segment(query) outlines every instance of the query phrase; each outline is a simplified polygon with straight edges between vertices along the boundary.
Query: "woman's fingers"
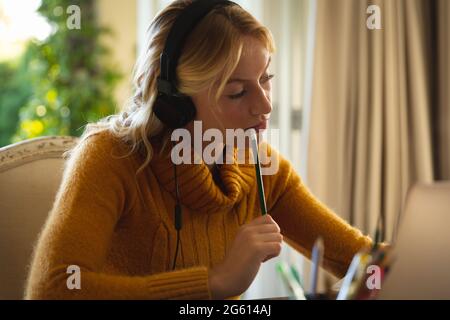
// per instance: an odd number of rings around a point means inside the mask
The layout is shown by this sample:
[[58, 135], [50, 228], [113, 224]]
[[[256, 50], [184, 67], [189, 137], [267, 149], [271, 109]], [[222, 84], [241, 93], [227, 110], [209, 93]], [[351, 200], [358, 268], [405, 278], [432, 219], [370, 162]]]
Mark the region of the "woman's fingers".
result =
[[257, 236], [258, 241], [263, 242], [277, 242], [281, 243], [283, 239], [283, 236], [279, 233], [262, 233]]
[[262, 262], [265, 262], [270, 259], [277, 256], [281, 253], [282, 248], [282, 244], [278, 242], [271, 242], [269, 243], [265, 243], [264, 247], [264, 251], [262, 257]]
[[271, 223], [275, 223], [275, 222], [272, 217], [268, 214], [264, 215], [262, 215], [252, 220], [249, 224], [250, 225], [259, 225]]
[[250, 226], [248, 227], [258, 233], [278, 233], [281, 231], [278, 225], [276, 224], [260, 224], [262, 225]]

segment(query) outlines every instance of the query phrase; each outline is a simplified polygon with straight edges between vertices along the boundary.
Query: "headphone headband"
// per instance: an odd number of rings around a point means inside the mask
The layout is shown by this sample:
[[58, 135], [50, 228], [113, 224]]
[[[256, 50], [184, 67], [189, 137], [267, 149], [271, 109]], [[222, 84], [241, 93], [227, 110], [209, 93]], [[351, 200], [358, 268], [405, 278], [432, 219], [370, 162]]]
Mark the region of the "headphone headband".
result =
[[181, 55], [181, 51], [186, 41], [188, 36], [201, 20], [212, 10], [218, 5], [237, 5], [236, 3], [226, 0], [195, 0], [184, 9], [174, 23], [170, 31], [163, 51], [160, 57], [160, 66], [161, 74], [158, 80], [158, 92], [170, 95], [177, 95], [177, 91], [174, 85], [176, 78], [176, 70], [179, 59]]

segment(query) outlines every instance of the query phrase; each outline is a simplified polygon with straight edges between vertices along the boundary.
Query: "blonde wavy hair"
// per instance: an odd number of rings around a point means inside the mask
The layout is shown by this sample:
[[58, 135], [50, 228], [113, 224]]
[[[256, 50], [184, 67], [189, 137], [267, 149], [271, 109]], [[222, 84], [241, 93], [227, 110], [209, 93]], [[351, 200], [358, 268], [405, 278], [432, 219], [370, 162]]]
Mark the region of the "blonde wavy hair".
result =
[[[180, 93], [191, 96], [207, 89], [211, 98], [212, 93], [216, 104], [223, 92], [226, 83], [236, 68], [240, 59], [244, 43], [244, 36], [251, 36], [262, 42], [270, 53], [275, 52], [275, 46], [271, 32], [250, 14], [239, 6], [218, 6], [202, 19], [188, 37], [177, 66], [177, 88]], [[153, 136], [162, 136], [162, 146], [161, 152], [165, 152], [170, 144], [171, 130], [161, 123], [153, 111], [153, 104], [157, 96], [156, 80], [160, 73], [160, 56], [164, 48], [166, 39], [174, 22], [184, 8], [191, 4], [193, 0], [176, 0], [160, 12], [151, 23], [147, 31], [146, 42], [143, 53], [139, 58], [134, 69], [134, 94], [123, 111], [118, 114], [110, 116], [96, 123], [88, 124], [81, 140], [100, 130], [108, 130], [117, 137], [131, 146], [130, 154], [141, 149], [144, 153], [145, 160], [138, 172], [145, 168], [151, 160], [154, 152], [150, 140]]]

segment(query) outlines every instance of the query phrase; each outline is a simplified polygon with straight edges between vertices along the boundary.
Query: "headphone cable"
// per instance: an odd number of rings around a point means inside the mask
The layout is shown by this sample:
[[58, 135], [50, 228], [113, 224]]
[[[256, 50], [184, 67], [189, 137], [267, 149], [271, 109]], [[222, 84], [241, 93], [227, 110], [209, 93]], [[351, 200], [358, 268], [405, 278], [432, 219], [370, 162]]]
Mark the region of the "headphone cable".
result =
[[[176, 241], [176, 245], [175, 254], [173, 260], [172, 270], [175, 270], [178, 254], [180, 242], [180, 232], [182, 225], [182, 211], [180, 203], [179, 190], [178, 180], [177, 175], [177, 166], [174, 162], [173, 164], [174, 170], [174, 174], [176, 190], [175, 189], [176, 195], [176, 204], [174, 209], [174, 213], [175, 227], [177, 231]], [[175, 144], [174, 141], [173, 144]]]

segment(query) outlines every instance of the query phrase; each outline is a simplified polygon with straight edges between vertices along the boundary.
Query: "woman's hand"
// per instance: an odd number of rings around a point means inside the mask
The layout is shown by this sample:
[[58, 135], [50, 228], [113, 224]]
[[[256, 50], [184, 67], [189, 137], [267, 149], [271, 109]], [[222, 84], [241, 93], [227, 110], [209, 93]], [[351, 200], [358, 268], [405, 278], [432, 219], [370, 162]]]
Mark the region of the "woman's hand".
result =
[[241, 294], [250, 286], [260, 267], [261, 263], [279, 255], [281, 251], [283, 238], [280, 232], [280, 228], [270, 215], [265, 215], [255, 219], [249, 223], [240, 227], [232, 245], [223, 262], [212, 269], [209, 274], [209, 281], [211, 293], [213, 299], [223, 299]]

